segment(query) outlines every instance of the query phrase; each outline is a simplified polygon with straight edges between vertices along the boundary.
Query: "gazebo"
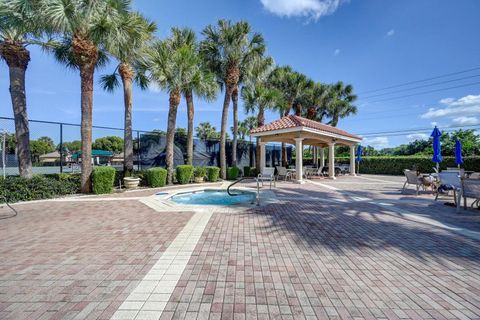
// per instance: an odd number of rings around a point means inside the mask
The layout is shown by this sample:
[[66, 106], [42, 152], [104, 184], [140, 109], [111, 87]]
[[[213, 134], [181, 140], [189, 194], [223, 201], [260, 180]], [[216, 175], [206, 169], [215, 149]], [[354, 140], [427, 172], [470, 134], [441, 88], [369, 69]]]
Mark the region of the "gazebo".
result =
[[[252, 130], [250, 135], [257, 138], [257, 142], [260, 146], [260, 165], [263, 169], [266, 165], [266, 160], [265, 145], [269, 142], [281, 142], [291, 144], [295, 144], [297, 152], [296, 157], [296, 183], [303, 183], [303, 145], [309, 145], [317, 147], [320, 151], [320, 166], [325, 166], [325, 155], [324, 148], [328, 147], [328, 153], [329, 157], [328, 161], [329, 177], [335, 180], [335, 146], [350, 146], [350, 173], [355, 176], [355, 153], [357, 144], [361, 142], [363, 138], [337, 128], [295, 115], [289, 115]], [[314, 156], [315, 163], [317, 161], [317, 154], [315, 151]], [[297, 151], [302, 149], [302, 153]]]

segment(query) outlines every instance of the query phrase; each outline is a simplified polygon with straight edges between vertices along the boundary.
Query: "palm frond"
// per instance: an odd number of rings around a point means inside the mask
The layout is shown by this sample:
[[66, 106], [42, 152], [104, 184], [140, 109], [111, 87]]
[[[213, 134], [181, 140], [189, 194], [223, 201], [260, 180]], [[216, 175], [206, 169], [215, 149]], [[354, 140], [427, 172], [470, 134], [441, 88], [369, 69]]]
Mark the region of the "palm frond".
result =
[[107, 75], [105, 75], [101, 76], [100, 81], [100, 83], [103, 89], [108, 92], [112, 92], [121, 85], [118, 79], [118, 75], [115, 71], [114, 73]]

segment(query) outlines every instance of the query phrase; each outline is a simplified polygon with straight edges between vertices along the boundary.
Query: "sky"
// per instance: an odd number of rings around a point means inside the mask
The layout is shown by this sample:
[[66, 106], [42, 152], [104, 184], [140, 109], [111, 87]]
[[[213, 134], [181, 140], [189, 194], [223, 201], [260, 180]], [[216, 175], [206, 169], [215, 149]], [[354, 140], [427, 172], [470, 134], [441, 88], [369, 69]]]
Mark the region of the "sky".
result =
[[[267, 45], [267, 54], [273, 57], [277, 65], [289, 65], [316, 81], [327, 83], [342, 81], [353, 85], [358, 97], [358, 114], [340, 121], [338, 127], [365, 137], [364, 144], [378, 148], [389, 147], [427, 136], [435, 124], [445, 131], [450, 127], [476, 128], [471, 126], [480, 125], [480, 42], [478, 38], [480, 1], [474, 0], [349, 0], [204, 0], [200, 1], [182, 0], [134, 0], [133, 7], [158, 24], [157, 36], [161, 39], [168, 37], [171, 27], [190, 27], [200, 34], [205, 25], [215, 24], [218, 19], [247, 20], [254, 30], [263, 34]], [[31, 45], [31, 55], [26, 84], [29, 119], [80, 123], [80, 84], [78, 72], [64, 68], [50, 55]], [[134, 89], [133, 127], [140, 130], [167, 129], [168, 95], [154, 87], [146, 91]], [[112, 71], [115, 63], [96, 71], [93, 124], [99, 126], [123, 127], [123, 96], [121, 90], [111, 93], [104, 92], [98, 84], [99, 77]], [[195, 125], [209, 120], [219, 131], [223, 96], [220, 92], [218, 98], [213, 104], [195, 99], [196, 114]], [[8, 87], [8, 70], [5, 63], [0, 62], [0, 116], [12, 117], [12, 111]], [[46, 134], [58, 139], [57, 126], [32, 124], [32, 139]], [[186, 107], [183, 100], [178, 111], [177, 127], [186, 127]], [[64, 130], [66, 140], [80, 139], [79, 128], [66, 126]], [[379, 91], [383, 88], [429, 78], [435, 79]], [[94, 130], [94, 138], [113, 133], [106, 130]], [[0, 119], [0, 127], [12, 131], [13, 127]], [[267, 113], [267, 122], [278, 118], [277, 113]], [[247, 116], [240, 101], [240, 120]], [[232, 124], [231, 111], [228, 126]], [[453, 75], [436, 78], [447, 73]]]

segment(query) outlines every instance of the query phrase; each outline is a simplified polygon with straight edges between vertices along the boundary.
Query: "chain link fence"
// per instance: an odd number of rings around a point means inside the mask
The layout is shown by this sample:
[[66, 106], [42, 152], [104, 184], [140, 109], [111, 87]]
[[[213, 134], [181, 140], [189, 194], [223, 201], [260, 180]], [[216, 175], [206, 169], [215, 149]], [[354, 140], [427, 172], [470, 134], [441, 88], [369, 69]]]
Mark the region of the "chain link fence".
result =
[[[80, 172], [81, 148], [80, 124], [33, 120], [29, 120], [30, 136], [30, 148], [32, 156], [33, 173], [38, 174], [69, 173]], [[119, 170], [123, 170], [123, 146], [124, 130], [119, 128], [92, 126], [92, 157], [93, 165], [100, 166], [110, 165]], [[133, 130], [134, 164], [134, 170], [145, 170], [152, 167], [165, 166], [165, 158], [166, 136], [165, 132], [155, 131]], [[18, 163], [16, 153], [16, 146], [14, 118], [0, 117], [0, 143], [1, 153], [0, 166], [5, 175], [18, 175]], [[219, 141], [200, 139], [195, 136], [194, 141], [193, 166], [219, 166]], [[255, 167], [256, 146], [254, 142], [238, 140], [237, 149], [237, 166], [241, 168], [245, 166]], [[175, 133], [174, 164], [179, 165], [185, 164], [187, 160], [187, 138], [183, 130]], [[280, 163], [281, 148], [279, 144], [268, 144], [266, 150], [267, 164], [274, 166]], [[230, 167], [233, 162], [231, 141], [227, 141], [226, 149], [227, 163]], [[291, 155], [291, 147], [288, 151], [289, 159]], [[6, 143], [3, 149], [3, 139]]]

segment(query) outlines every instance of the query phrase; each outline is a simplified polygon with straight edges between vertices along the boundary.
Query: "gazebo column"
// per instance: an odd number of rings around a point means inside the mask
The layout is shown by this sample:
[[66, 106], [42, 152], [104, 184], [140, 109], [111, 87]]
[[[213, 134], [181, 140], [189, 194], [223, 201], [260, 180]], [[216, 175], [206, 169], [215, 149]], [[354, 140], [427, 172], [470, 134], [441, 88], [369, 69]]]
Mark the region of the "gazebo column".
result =
[[324, 148], [320, 148], [320, 167], [324, 167], [325, 165], [325, 152]]
[[318, 163], [318, 158], [317, 147], [315, 146], [312, 147], [313, 157], [313, 161], [314, 167], [317, 167]]
[[328, 144], [329, 148], [329, 178], [332, 179], [336, 179], [335, 176], [335, 144], [336, 143], [332, 142]]
[[260, 138], [258, 142], [260, 146], [260, 168], [257, 168], [258, 172], [261, 173], [263, 172], [263, 168], [267, 167], [266, 166], [266, 142], [262, 142]]
[[303, 181], [303, 142], [304, 138], [295, 138], [296, 144], [296, 183], [302, 184], [306, 182]]
[[355, 155], [355, 145], [351, 145], [350, 148], [350, 175], [355, 176], [356, 176]]

